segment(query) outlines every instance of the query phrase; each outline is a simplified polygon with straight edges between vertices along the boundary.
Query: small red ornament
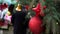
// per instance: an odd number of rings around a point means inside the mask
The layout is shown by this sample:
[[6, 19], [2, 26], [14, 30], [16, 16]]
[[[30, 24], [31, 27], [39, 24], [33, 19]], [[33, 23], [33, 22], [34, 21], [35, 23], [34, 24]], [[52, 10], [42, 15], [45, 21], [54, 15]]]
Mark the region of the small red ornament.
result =
[[[42, 10], [41, 12], [42, 8], [41, 10], [41, 4], [39, 2], [36, 7], [32, 9], [36, 14], [37, 17], [39, 15], [44, 16], [44, 14]], [[45, 9], [45, 6], [44, 7]]]
[[29, 7], [27, 4], [25, 7], [28, 11]]
[[39, 2], [36, 7], [32, 9], [36, 14], [37, 17], [39, 15], [41, 10], [40, 8], [41, 6]]
[[48, 7], [44, 6], [43, 8], [46, 9]]

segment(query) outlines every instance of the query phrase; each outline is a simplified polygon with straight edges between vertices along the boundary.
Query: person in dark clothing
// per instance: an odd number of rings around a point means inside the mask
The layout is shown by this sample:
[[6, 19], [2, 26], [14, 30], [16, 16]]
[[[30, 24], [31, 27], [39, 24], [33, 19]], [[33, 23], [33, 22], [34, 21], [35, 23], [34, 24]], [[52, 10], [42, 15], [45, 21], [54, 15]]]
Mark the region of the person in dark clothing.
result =
[[14, 28], [14, 34], [26, 34], [26, 27], [24, 23], [26, 14], [25, 12], [21, 11], [21, 8], [19, 4], [18, 7], [15, 9], [17, 10], [16, 13], [13, 14], [11, 20], [12, 23]]

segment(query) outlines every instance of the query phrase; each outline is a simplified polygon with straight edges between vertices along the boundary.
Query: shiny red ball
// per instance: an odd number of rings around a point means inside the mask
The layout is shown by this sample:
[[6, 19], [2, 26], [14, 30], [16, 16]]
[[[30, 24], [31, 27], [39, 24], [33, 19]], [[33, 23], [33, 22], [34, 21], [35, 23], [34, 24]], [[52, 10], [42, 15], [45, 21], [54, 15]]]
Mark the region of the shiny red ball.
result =
[[29, 22], [29, 29], [30, 29], [32, 33], [37, 34], [41, 34], [43, 30], [42, 23], [42, 21], [39, 17], [35, 16], [31, 18]]

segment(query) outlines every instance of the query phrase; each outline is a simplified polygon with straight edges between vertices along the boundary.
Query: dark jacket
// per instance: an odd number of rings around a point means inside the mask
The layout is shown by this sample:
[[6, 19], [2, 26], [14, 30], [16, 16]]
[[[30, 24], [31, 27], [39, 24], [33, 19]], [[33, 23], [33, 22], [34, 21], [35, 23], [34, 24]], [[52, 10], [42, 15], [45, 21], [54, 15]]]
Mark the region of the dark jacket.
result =
[[25, 18], [25, 17], [27, 13], [25, 12], [19, 11], [21, 12], [17, 11], [16, 13], [12, 15], [12, 17], [11, 21], [14, 27], [14, 33], [17, 34], [24, 34], [23, 30], [24, 31], [26, 31], [26, 29], [24, 28], [26, 28], [24, 24]]
[[12, 15], [12, 19], [11, 20], [12, 24], [17, 24], [15, 25], [22, 24], [24, 23], [21, 23], [25, 21], [25, 17], [27, 13], [25, 12], [19, 11], [21, 12], [17, 11], [16, 13]]

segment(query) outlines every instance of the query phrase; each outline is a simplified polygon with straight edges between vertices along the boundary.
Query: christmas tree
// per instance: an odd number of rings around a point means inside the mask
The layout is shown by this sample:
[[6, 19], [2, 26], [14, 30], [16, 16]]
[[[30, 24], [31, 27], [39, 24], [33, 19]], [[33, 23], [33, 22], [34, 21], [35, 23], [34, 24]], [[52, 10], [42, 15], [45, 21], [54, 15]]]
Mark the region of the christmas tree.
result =
[[59, 13], [56, 9], [55, 4], [54, 6], [54, 1], [52, 0], [45, 0], [47, 8], [46, 9], [44, 13], [45, 13], [44, 20], [43, 20], [46, 25], [46, 34], [59, 34], [59, 26], [60, 18], [59, 20], [60, 16]]
[[[19, 3], [21, 4], [22, 5], [27, 5], [25, 4], [29, 5], [29, 8], [28, 13], [26, 18], [28, 18], [28, 19], [32, 16], [34, 16], [34, 12], [31, 10], [33, 5], [35, 5], [35, 7], [38, 2], [36, 1], [40, 1], [42, 6], [42, 9], [45, 14], [44, 18], [43, 19], [43, 25], [47, 26], [46, 27], [45, 33], [46, 32], [45, 34], [59, 34], [59, 27], [60, 19], [60, 15], [59, 11], [57, 11], [55, 3], [54, 5], [54, 0], [43, 0], [45, 1], [39, 0], [26, 0], [22, 1], [24, 0], [19, 0], [19, 2], [18, 1], [16, 5]], [[43, 9], [43, 5], [44, 7], [46, 4], [46, 8], [45, 6], [46, 9]]]
[[[55, 6], [56, 4], [56, 8], [59, 13], [60, 13], [60, 0], [57, 0]], [[59, 22], [59, 28], [60, 30], [60, 24]], [[60, 34], [60, 31], [59, 29], [59, 32], [59, 34]], [[60, 19], [60, 18], [59, 17], [59, 19]]]

